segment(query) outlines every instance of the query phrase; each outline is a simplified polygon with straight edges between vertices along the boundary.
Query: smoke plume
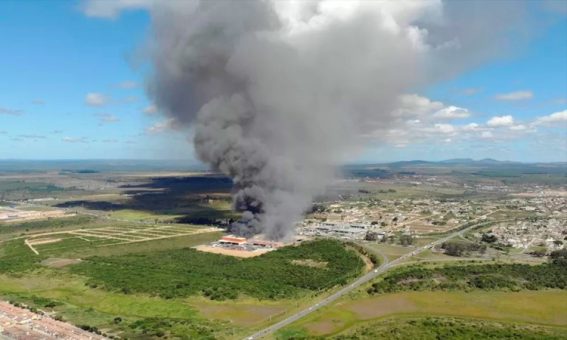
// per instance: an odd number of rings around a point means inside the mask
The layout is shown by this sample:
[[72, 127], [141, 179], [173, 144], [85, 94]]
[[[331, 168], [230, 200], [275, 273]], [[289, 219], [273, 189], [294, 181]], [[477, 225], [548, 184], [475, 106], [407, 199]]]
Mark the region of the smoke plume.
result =
[[461, 36], [451, 35], [444, 26], [459, 34], [440, 1], [302, 1], [157, 1], [151, 9], [153, 29], [152, 50], [153, 71], [149, 91], [156, 105], [180, 126], [187, 126], [194, 130], [194, 147], [199, 158], [234, 180], [234, 208], [242, 213], [242, 220], [234, 226], [240, 234], [262, 233], [271, 239], [283, 239], [293, 234], [293, 224], [333, 177], [335, 167], [356, 155], [361, 146], [361, 134], [389, 127], [398, 119], [392, 112], [400, 95], [455, 71], [442, 65], [464, 50], [471, 59], [470, 41], [480, 48], [477, 37], [466, 32]]

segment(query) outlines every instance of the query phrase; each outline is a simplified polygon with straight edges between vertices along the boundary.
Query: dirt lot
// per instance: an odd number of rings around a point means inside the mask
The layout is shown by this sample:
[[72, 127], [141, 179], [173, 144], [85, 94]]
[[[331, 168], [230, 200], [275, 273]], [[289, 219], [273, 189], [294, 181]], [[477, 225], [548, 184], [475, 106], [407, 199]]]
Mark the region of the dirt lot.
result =
[[33, 220], [53, 218], [70, 217], [75, 216], [75, 214], [71, 214], [61, 210], [38, 211], [28, 210], [22, 210], [13, 209], [9, 210], [0, 210], [0, 222], [12, 223], [29, 221]]
[[81, 259], [75, 259], [55, 258], [49, 258], [41, 262], [41, 264], [48, 267], [57, 268], [61, 268], [63, 267], [81, 262]]
[[249, 258], [259, 256], [266, 253], [271, 250], [264, 250], [260, 249], [253, 251], [237, 250], [218, 247], [214, 247], [209, 245], [201, 245], [194, 248], [200, 251], [237, 257], [245, 258]]

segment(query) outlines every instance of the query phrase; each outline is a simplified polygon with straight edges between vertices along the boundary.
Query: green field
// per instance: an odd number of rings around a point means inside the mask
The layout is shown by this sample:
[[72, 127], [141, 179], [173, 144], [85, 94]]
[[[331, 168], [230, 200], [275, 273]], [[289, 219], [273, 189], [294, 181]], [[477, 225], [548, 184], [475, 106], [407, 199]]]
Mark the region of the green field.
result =
[[377, 294], [411, 290], [415, 291], [428, 290], [469, 290], [476, 289], [516, 291], [526, 289], [534, 290], [541, 289], [567, 289], [567, 267], [561, 264], [547, 263], [538, 265], [520, 264], [507, 264], [490, 264], [448, 265], [443, 266], [427, 267], [420, 265], [415, 265], [398, 269], [388, 274], [371, 285], [367, 290], [369, 294]]
[[351, 299], [344, 299], [330, 306], [326, 307], [295, 323], [279, 332], [279, 336], [284, 337], [289, 334], [305, 334], [313, 336], [323, 336], [336, 335], [342, 332], [350, 332], [371, 322], [396, 317], [455, 317], [506, 322], [510, 322], [561, 327], [563, 334], [567, 331], [567, 306], [564, 302], [567, 298], [567, 291], [561, 290], [550, 290], [546, 291], [531, 291], [511, 292], [489, 291], [457, 292], [407, 292], [381, 295], [373, 297]]
[[[319, 240], [292, 247], [286, 247], [258, 257], [243, 259], [198, 251], [190, 248], [108, 257], [92, 257], [70, 268], [73, 272], [90, 278], [89, 283], [100, 286], [112, 291], [154, 294], [169, 298], [203, 294], [215, 300], [234, 299], [241, 294], [262, 299], [274, 299], [296, 297], [321, 291], [347, 282], [362, 272], [363, 262], [357, 253], [351, 250], [346, 250], [339, 241], [327, 240]], [[299, 263], [293, 260], [309, 260], [325, 265], [321, 268]]]
[[[360, 273], [364, 264], [358, 254], [345, 248], [339, 241], [319, 241], [294, 247], [288, 247], [254, 258], [244, 259], [199, 252], [174, 243], [184, 238], [186, 242], [196, 243], [211, 235], [199, 234], [185, 237], [125, 245], [128, 249], [112, 245], [96, 248], [103, 256], [84, 258], [83, 262], [56, 268], [42, 266], [38, 261], [47, 257], [56, 261], [55, 255], [69, 254], [55, 248], [42, 250], [46, 255], [37, 256], [26, 247], [21, 239], [5, 243], [0, 249], [0, 295], [3, 299], [20, 302], [53, 313], [74, 324], [95, 327], [105, 333], [132, 338], [166, 335], [199, 338], [241, 338], [253, 328], [270, 323], [272, 318], [277, 318], [300, 306], [298, 297], [308, 304], [326, 290], [342, 284]], [[304, 265], [305, 258], [325, 265], [320, 268]], [[226, 298], [237, 299], [228, 301], [218, 301]], [[42, 245], [51, 247], [58, 243]], [[82, 250], [74, 248], [78, 255]], [[84, 249], [83, 254], [91, 250]]]
[[361, 326], [334, 337], [338, 340], [357, 339], [389, 339], [393, 340], [412, 339], [434, 340], [443, 339], [522, 339], [526, 340], [555, 339], [564, 339], [567, 335], [567, 329], [563, 328], [490, 321], [449, 317], [435, 317], [407, 318], [401, 317], [374, 322]]

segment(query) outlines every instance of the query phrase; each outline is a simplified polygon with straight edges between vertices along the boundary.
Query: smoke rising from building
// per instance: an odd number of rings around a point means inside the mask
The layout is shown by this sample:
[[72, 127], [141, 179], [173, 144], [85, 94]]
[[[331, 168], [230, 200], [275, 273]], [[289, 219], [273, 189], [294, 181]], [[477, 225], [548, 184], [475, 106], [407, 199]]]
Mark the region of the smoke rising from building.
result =
[[488, 44], [466, 30], [459, 30], [448, 15], [463, 21], [465, 15], [438, 1], [256, 1], [157, 1], [152, 8], [153, 38], [151, 42], [153, 73], [149, 85], [150, 95], [159, 109], [171, 118], [176, 125], [194, 129], [194, 146], [199, 159], [234, 179], [234, 208], [242, 213], [242, 221], [234, 226], [240, 234], [263, 233], [270, 239], [283, 239], [293, 234], [293, 224], [332, 178], [336, 166], [352, 158], [362, 147], [360, 136], [367, 132], [386, 129], [400, 119], [393, 113], [399, 96], [436, 79], [440, 79], [475, 61], [472, 50], [481, 49], [486, 54]]

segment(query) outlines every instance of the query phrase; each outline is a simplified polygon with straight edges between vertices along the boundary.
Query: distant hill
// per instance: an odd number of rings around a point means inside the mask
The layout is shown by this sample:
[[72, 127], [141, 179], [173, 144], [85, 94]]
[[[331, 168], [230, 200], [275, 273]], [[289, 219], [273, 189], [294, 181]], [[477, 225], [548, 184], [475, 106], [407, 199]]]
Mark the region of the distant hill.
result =
[[410, 175], [414, 174], [433, 175], [449, 174], [454, 175], [464, 174], [484, 177], [503, 178], [510, 177], [514, 178], [535, 175], [552, 175], [557, 178], [559, 182], [567, 182], [567, 162], [543, 163], [527, 163], [508, 161], [501, 161], [489, 158], [479, 160], [475, 160], [468, 158], [461, 158], [459, 159], [451, 159], [440, 161], [431, 161], [417, 160], [393, 162], [389, 163], [367, 164], [351, 165], [343, 167], [343, 174], [348, 177], [389, 178], [398, 175]]

